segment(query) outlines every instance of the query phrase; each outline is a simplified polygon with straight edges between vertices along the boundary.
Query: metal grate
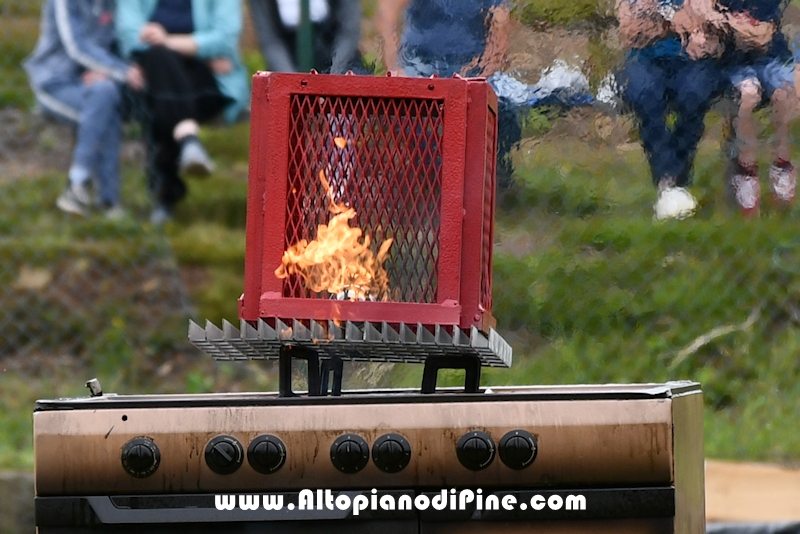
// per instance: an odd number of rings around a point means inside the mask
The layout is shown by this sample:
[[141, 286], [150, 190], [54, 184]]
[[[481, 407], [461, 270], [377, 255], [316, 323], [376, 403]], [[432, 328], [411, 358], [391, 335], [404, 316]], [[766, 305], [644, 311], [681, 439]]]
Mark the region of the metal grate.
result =
[[[286, 248], [303, 239], [314, 240], [318, 226], [329, 221], [328, 198], [318, 176], [323, 170], [329, 182], [334, 201], [354, 208], [357, 214], [352, 224], [361, 228], [371, 239], [375, 250], [386, 238], [393, 238], [392, 253], [386, 267], [389, 275], [393, 302], [434, 303], [437, 297], [436, 269], [439, 253], [443, 115], [443, 103], [437, 100], [336, 97], [293, 95], [291, 99], [291, 123], [289, 133], [289, 158], [287, 192]], [[312, 292], [302, 287], [300, 280], [294, 277], [284, 281], [283, 296], [299, 298], [330, 298], [328, 294]], [[348, 144], [342, 149], [334, 143], [336, 138], [345, 139]]]

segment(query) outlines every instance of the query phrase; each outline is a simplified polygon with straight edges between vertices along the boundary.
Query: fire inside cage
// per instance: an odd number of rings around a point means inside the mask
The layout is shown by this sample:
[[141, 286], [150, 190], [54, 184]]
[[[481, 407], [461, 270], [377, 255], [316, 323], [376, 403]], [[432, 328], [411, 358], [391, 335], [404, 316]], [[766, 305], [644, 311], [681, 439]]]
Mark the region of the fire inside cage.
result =
[[[691, 382], [631, 385], [482, 387], [481, 369], [511, 367], [513, 350], [496, 330], [492, 310], [492, 263], [498, 99], [484, 79], [258, 73], [254, 76], [244, 282], [237, 324], [189, 323], [189, 341], [216, 360], [278, 360], [279, 390], [273, 393], [220, 393], [196, 395], [120, 395], [104, 393], [98, 381], [90, 381], [90, 397], [38, 401], [34, 413], [37, 530], [41, 534], [225, 532], [433, 534], [482, 532], [605, 533], [704, 533], [702, 392]], [[423, 365], [419, 389], [343, 390], [346, 361]], [[464, 387], [442, 388], [436, 383], [440, 369], [463, 370]], [[304, 360], [308, 389], [292, 391], [293, 361]]]

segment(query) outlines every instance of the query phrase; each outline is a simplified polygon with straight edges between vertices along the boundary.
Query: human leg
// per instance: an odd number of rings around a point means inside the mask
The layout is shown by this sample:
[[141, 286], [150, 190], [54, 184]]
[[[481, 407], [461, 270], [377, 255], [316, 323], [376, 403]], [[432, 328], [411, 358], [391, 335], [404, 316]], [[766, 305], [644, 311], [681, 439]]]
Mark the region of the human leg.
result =
[[673, 133], [667, 122], [667, 116], [670, 109], [669, 94], [667, 90], [667, 81], [674, 73], [674, 59], [664, 59], [656, 61], [629, 61], [621, 72], [615, 76], [622, 90], [622, 98], [633, 110], [639, 122], [639, 134], [651, 171], [652, 180], [658, 189], [658, 197], [654, 207], [655, 219], [682, 218], [692, 215], [696, 207], [696, 202], [689, 191], [677, 184], [682, 167], [675, 152], [675, 145], [672, 141]]
[[670, 153], [674, 155], [676, 182], [677, 186], [686, 187], [691, 183], [692, 170], [697, 148], [703, 134], [705, 117], [716, 98], [720, 96], [723, 84], [723, 74], [717, 63], [712, 60], [704, 60], [694, 61], [686, 59], [676, 60], [675, 68], [669, 82], [670, 101], [675, 120], [670, 141], [671, 148]]
[[70, 185], [57, 203], [62, 210], [81, 215], [87, 214], [91, 204], [91, 197], [88, 191], [89, 180], [94, 173], [98, 181], [101, 202], [106, 205], [118, 204], [119, 160], [122, 122], [120, 106], [121, 89], [116, 83], [106, 80], [87, 85], [78, 80], [71, 83], [59, 83], [47, 87], [37, 95], [44, 108], [50, 113], [68, 120], [76, 126], [76, 142], [69, 173]]
[[796, 117], [796, 96], [794, 86], [794, 68], [792, 64], [775, 58], [764, 57], [757, 61], [754, 67], [764, 91], [764, 95], [770, 99], [772, 124], [774, 129], [773, 162], [769, 170], [770, 185], [775, 201], [779, 204], [792, 204], [795, 196], [797, 173], [791, 162], [791, 154], [789, 138], [789, 122]]
[[667, 154], [671, 133], [667, 127], [666, 72], [658, 62], [637, 58], [627, 61], [620, 72], [616, 74], [616, 79], [621, 91], [622, 100], [633, 110], [638, 123], [640, 140], [650, 167], [652, 180], [656, 186], [661, 182], [676, 179], [674, 175], [670, 176], [671, 154]]
[[147, 83], [148, 127], [152, 143], [151, 166], [148, 180], [158, 203], [154, 217], [162, 220], [171, 213], [174, 207], [186, 194], [186, 186], [181, 177], [181, 170], [205, 174], [211, 171], [211, 161], [197, 138], [200, 122], [219, 112], [226, 101], [219, 91], [213, 75], [207, 65], [195, 59], [187, 58], [163, 47], [156, 46], [138, 54], [136, 58], [144, 72]]
[[749, 76], [742, 79], [736, 77], [732, 78], [737, 97], [738, 109], [733, 122], [735, 135], [735, 151], [737, 158], [734, 164], [734, 173], [731, 179], [731, 183], [735, 197], [744, 217], [749, 218], [757, 216], [759, 210], [760, 194], [760, 184], [756, 160], [757, 140], [756, 126], [753, 114], [762, 97], [762, 87], [756, 76]]

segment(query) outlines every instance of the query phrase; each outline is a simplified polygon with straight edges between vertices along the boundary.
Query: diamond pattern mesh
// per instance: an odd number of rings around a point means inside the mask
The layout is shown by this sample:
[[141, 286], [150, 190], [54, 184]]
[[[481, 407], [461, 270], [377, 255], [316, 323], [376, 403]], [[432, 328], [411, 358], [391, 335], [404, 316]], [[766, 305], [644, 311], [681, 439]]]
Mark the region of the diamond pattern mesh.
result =
[[[357, 215], [350, 224], [361, 228], [370, 237], [375, 251], [386, 238], [395, 239], [385, 266], [389, 275], [392, 301], [433, 304], [437, 298], [437, 263], [439, 254], [442, 170], [443, 103], [437, 100], [293, 95], [291, 99], [291, 116], [287, 194], [286, 248], [302, 239], [313, 240], [318, 225], [327, 223], [330, 217], [329, 202], [319, 178], [320, 171], [324, 171], [329, 182], [334, 200], [355, 209]], [[329, 298], [328, 294], [311, 292], [303, 287], [298, 278], [287, 278], [284, 283], [283, 296], [298, 298]], [[337, 138], [347, 139], [347, 145], [342, 149], [335, 143]]]

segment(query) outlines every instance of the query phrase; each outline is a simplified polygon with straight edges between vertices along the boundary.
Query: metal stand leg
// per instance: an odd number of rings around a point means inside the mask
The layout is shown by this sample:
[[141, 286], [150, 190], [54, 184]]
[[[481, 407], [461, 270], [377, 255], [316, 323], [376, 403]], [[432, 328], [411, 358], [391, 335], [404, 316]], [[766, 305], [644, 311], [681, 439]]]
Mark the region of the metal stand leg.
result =
[[421, 392], [424, 394], [430, 394], [435, 393], [438, 374], [439, 369], [464, 369], [466, 373], [464, 393], [478, 393], [480, 386], [481, 362], [477, 356], [468, 356], [442, 356], [430, 357], [425, 360]]
[[331, 396], [341, 396], [343, 371], [343, 362], [340, 356], [334, 356], [329, 359], [323, 360], [321, 364], [321, 395], [328, 395], [328, 390], [330, 374], [333, 373], [333, 378], [331, 390], [330, 392]]
[[282, 345], [280, 349], [279, 358], [279, 397], [294, 397], [298, 395], [292, 391], [291, 387], [292, 375], [292, 363], [293, 359], [303, 359], [307, 361], [307, 370], [308, 396], [317, 396], [321, 395], [320, 370], [319, 357], [316, 351], [305, 349], [299, 346], [287, 345]]

